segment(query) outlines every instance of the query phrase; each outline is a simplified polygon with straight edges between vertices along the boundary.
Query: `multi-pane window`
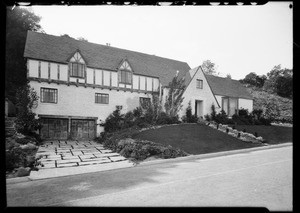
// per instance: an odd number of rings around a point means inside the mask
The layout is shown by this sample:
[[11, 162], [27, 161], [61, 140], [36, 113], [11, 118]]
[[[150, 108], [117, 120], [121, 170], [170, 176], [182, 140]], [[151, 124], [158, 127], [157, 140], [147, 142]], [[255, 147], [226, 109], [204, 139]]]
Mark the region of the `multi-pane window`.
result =
[[71, 63], [71, 71], [70, 76], [73, 77], [77, 77], [84, 78], [84, 66], [86, 65], [79, 63]]
[[203, 89], [203, 80], [197, 79], [196, 82], [196, 88]]
[[47, 88], [41, 88], [41, 102], [46, 103], [57, 103], [57, 95], [58, 91], [57, 89]]
[[119, 83], [128, 84], [132, 84], [132, 69], [127, 61], [125, 60], [121, 65], [119, 68]]
[[131, 71], [123, 70], [121, 70], [120, 73], [121, 76], [120, 83], [131, 84], [132, 82], [132, 75]]
[[238, 113], [238, 100], [237, 98], [233, 98], [223, 97], [222, 100], [222, 111], [223, 109], [225, 113], [229, 116], [231, 116]]
[[151, 102], [151, 99], [149, 98], [140, 97], [140, 106], [143, 108], [147, 108], [145, 107], [150, 106]]
[[99, 93], [95, 93], [95, 103], [106, 104], [110, 103], [109, 102], [109, 95], [107, 94]]

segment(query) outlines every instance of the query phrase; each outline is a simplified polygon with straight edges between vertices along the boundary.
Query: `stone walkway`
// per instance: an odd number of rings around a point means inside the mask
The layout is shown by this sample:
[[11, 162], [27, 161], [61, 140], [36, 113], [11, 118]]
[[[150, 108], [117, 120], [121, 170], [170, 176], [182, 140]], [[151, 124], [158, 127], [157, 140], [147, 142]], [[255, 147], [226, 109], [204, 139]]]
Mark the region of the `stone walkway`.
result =
[[39, 170], [37, 171], [32, 171], [29, 178], [36, 179], [43, 177], [45, 178], [47, 177], [62, 176], [70, 174], [84, 173], [89, 172], [89, 168], [93, 169], [90, 171], [100, 171], [112, 169], [116, 168], [125, 167], [130, 167], [134, 165], [133, 163], [117, 153], [112, 152], [111, 150], [105, 149], [102, 145], [92, 141], [59, 141], [47, 141], [42, 144], [39, 148], [37, 152], [36, 157], [41, 157], [40, 161], [41, 165], [38, 166]]

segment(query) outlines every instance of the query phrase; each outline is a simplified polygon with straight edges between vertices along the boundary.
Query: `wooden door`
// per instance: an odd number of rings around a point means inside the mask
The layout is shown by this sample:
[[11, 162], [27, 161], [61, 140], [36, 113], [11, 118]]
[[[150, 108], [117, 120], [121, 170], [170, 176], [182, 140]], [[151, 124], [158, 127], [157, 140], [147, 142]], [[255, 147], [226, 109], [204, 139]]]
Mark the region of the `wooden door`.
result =
[[41, 120], [43, 126], [41, 130], [41, 138], [44, 139], [49, 139], [66, 140], [68, 135], [68, 120], [66, 119], [47, 118], [42, 118]]
[[71, 122], [71, 138], [74, 140], [85, 140], [94, 139], [95, 135], [95, 121], [93, 120], [86, 120], [72, 119]]

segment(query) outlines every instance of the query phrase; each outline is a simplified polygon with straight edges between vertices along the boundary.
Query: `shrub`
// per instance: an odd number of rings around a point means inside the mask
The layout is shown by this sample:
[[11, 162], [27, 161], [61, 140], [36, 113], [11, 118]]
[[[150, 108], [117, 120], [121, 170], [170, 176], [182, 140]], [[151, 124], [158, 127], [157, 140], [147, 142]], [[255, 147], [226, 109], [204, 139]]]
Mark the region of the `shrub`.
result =
[[218, 123], [226, 124], [228, 120], [228, 118], [224, 110], [220, 110], [222, 111], [220, 112], [219, 113], [215, 115], [215, 117], [214, 121], [216, 121]]
[[103, 123], [99, 125], [104, 126], [104, 131], [107, 132], [113, 132], [122, 129], [122, 128], [124, 125], [124, 116], [125, 115], [121, 114], [122, 106], [116, 106], [116, 108], [106, 119], [104, 123]]
[[185, 116], [182, 117], [182, 121], [188, 123], [196, 123], [198, 122], [198, 118], [197, 116], [192, 114], [192, 110], [191, 103], [189, 100], [188, 105], [187, 109], [186, 107], [186, 112]]
[[34, 89], [29, 86], [31, 85], [26, 84], [26, 85], [19, 88], [16, 93], [16, 100], [17, 104], [16, 105], [18, 110], [17, 111], [15, 125], [17, 131], [21, 133], [26, 134], [33, 132], [40, 129], [41, 128], [41, 124], [40, 119], [35, 119], [35, 113], [32, 112], [32, 109], [37, 107], [38, 101], [38, 96]]

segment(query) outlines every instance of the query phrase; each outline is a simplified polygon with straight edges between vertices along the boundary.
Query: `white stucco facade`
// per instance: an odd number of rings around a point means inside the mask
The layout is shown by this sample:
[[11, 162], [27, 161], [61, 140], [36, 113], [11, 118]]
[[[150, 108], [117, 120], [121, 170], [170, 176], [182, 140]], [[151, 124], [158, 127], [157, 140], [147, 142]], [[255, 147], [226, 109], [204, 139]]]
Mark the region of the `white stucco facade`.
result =
[[[186, 108], [188, 107], [188, 103], [191, 102], [192, 112], [194, 114], [196, 110], [195, 108], [197, 107], [196, 102], [196, 100], [199, 105], [197, 111], [198, 117], [202, 116], [203, 117], [207, 114], [211, 114], [211, 107], [214, 103], [216, 110], [219, 110], [219, 106], [216, 99], [215, 98], [205, 77], [201, 68], [196, 67], [190, 71], [192, 78], [183, 95], [184, 99], [182, 103], [182, 108], [179, 114], [180, 119], [186, 112]], [[197, 88], [197, 80], [202, 80], [203, 84], [203, 88]]]

